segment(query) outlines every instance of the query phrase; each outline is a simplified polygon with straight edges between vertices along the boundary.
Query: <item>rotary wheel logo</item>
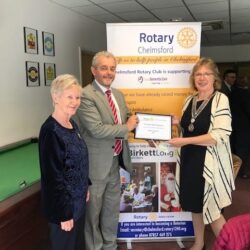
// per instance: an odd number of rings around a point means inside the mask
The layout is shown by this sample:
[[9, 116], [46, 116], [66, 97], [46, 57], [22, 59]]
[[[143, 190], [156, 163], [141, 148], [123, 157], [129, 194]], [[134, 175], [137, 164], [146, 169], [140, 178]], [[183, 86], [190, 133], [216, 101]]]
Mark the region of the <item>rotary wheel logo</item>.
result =
[[184, 28], [180, 30], [177, 35], [177, 40], [180, 46], [184, 48], [189, 48], [193, 47], [196, 43], [197, 39], [197, 35], [194, 29], [192, 28]]
[[149, 213], [148, 219], [152, 221], [153, 221], [157, 220], [157, 216], [156, 213]]

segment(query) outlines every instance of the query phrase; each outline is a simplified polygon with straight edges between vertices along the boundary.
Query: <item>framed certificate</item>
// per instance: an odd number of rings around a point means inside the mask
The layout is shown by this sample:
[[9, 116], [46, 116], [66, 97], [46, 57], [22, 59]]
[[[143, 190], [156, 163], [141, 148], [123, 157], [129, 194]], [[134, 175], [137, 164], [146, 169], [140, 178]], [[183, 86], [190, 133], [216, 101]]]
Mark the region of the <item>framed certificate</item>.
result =
[[136, 129], [135, 128], [135, 133], [134, 135], [135, 139], [158, 140], [162, 140], [166, 141], [171, 139], [172, 135], [172, 119], [171, 115], [165, 115], [155, 114], [143, 113], [137, 112], [136, 115], [137, 115], [139, 119], [139, 123]]
[[38, 54], [38, 31], [35, 29], [30, 28], [26, 27], [24, 27], [24, 37], [25, 53], [36, 54]]
[[56, 67], [54, 63], [44, 63], [44, 76], [45, 86], [50, 86], [52, 82], [56, 77]]
[[54, 38], [54, 34], [47, 32], [42, 32], [43, 48], [43, 54], [47, 56], [55, 56], [55, 51]]
[[27, 86], [29, 87], [33, 87], [40, 86], [40, 77], [39, 62], [27, 61], [26, 62], [26, 78]]

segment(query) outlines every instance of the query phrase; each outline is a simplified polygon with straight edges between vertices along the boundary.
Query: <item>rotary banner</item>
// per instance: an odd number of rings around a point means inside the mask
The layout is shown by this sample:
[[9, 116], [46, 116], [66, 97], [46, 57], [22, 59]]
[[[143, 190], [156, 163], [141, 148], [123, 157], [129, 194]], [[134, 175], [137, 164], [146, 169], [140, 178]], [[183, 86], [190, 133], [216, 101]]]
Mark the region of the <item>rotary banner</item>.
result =
[[[185, 98], [192, 93], [189, 83], [189, 76], [193, 66], [199, 58], [200, 52], [201, 23], [191, 23], [139, 23], [107, 24], [107, 50], [113, 53], [117, 59], [116, 77], [112, 86], [121, 90], [124, 94], [131, 113], [137, 112], [150, 114], [173, 115], [180, 117], [182, 104]], [[191, 214], [181, 210], [174, 196], [175, 172], [175, 149], [163, 141], [158, 143], [135, 139], [132, 132], [129, 137], [130, 149], [133, 165], [132, 176], [124, 170], [120, 170], [121, 180], [120, 214], [118, 233], [118, 239], [126, 241], [168, 239], [180, 239], [193, 237], [193, 230]], [[171, 136], [175, 136], [174, 129]]]

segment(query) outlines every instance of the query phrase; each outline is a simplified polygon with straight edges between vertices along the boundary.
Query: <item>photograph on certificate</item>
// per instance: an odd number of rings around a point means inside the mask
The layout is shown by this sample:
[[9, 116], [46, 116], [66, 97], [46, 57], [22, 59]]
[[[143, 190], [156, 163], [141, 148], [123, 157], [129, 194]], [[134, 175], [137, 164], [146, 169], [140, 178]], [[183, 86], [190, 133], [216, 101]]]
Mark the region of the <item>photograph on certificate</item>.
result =
[[135, 134], [134, 135], [135, 139], [155, 140], [159, 140], [166, 141], [171, 139], [172, 135], [172, 119], [171, 115], [153, 114], [136, 112], [137, 117], [138, 115], [139, 123], [135, 130]]

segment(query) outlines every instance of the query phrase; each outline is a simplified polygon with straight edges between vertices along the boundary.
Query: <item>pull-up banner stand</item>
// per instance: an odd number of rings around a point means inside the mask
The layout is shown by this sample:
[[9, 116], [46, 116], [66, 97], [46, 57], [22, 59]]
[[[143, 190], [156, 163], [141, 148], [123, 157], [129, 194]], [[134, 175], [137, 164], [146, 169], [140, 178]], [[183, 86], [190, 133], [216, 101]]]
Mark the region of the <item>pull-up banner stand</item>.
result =
[[[112, 86], [121, 90], [124, 94], [131, 113], [135, 112], [166, 115], [176, 115], [180, 117], [182, 104], [185, 98], [192, 93], [189, 82], [189, 77], [192, 67], [199, 58], [200, 52], [201, 23], [137, 23], [107, 24], [107, 49], [115, 55], [118, 63], [116, 71], [116, 78]], [[182, 212], [176, 201], [174, 196], [175, 168], [176, 164], [175, 149], [165, 142], [161, 142], [157, 144], [140, 139], [135, 140], [132, 133], [129, 139], [133, 168], [132, 176], [123, 170], [120, 171], [121, 177], [120, 215], [118, 233], [118, 240], [127, 242], [128, 249], [132, 249], [131, 242], [142, 241], [160, 241], [176, 240], [181, 248], [181, 241], [188, 238], [192, 238], [194, 234], [193, 230], [191, 214], [186, 212]]]

